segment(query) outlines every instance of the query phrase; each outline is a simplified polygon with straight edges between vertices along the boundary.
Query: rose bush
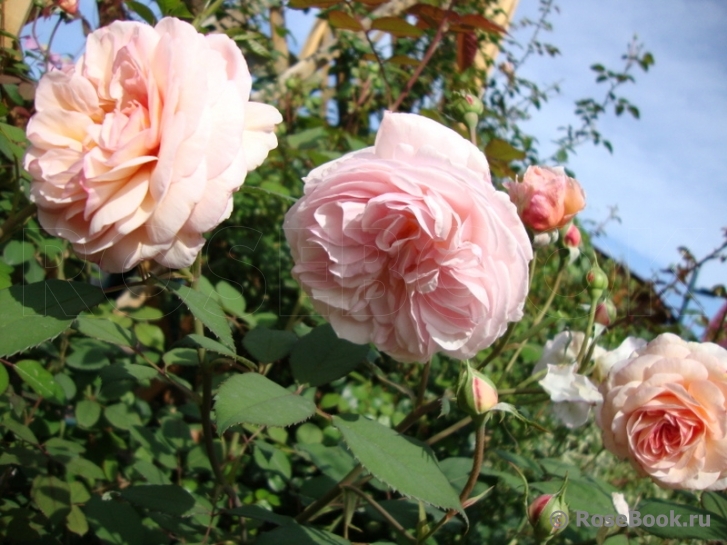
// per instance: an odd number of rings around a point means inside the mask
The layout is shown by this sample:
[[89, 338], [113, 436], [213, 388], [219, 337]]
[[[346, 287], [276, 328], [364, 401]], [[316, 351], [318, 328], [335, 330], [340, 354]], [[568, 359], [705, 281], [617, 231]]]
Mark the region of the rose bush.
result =
[[505, 185], [512, 201], [517, 207], [518, 212], [526, 226], [537, 232], [547, 231], [563, 227], [579, 212], [585, 207], [585, 193], [577, 180], [568, 177], [562, 167], [531, 166], [527, 168], [520, 182], [506, 181]]
[[373, 342], [379, 349], [404, 362], [423, 362], [439, 351], [456, 358], [469, 358], [503, 334], [509, 322], [521, 319], [528, 286], [528, 265], [533, 253], [524, 228], [506, 194], [494, 190], [485, 157], [473, 144], [434, 121], [416, 115], [386, 113], [373, 147], [357, 151], [315, 169], [305, 180], [305, 195], [287, 212], [284, 228], [296, 264], [292, 274], [311, 297], [315, 309], [329, 320], [340, 337], [359, 343]]
[[202, 235], [230, 216], [233, 194], [244, 181], [246, 172], [258, 166], [278, 143], [272, 129], [283, 119], [272, 106], [249, 102], [251, 76], [237, 44], [222, 34], [202, 36], [190, 24], [168, 17], [154, 27], [134, 22], [116, 22], [89, 35], [85, 53], [75, 66], [63, 71], [51, 71], [41, 79], [36, 95], [36, 111], [26, 130], [31, 143], [24, 164], [33, 177], [31, 195], [37, 205], [40, 224], [50, 233], [70, 240], [79, 255], [114, 273], [129, 270], [142, 260], [150, 258], [167, 267], [180, 268], [191, 264], [205, 242]]
[[627, 458], [640, 474], [649, 476], [662, 487], [673, 488], [718, 490], [727, 488], [727, 350], [712, 343], [687, 342], [672, 334], [661, 335], [626, 359], [615, 364], [601, 387], [604, 399], [597, 418], [606, 448], [621, 458]]

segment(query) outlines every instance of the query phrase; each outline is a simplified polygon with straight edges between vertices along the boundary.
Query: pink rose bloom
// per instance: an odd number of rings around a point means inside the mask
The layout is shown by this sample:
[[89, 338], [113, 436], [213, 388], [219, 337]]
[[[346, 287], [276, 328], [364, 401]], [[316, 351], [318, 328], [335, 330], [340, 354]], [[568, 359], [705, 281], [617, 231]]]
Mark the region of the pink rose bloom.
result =
[[240, 187], [248, 171], [257, 167], [277, 144], [273, 126], [283, 118], [272, 106], [249, 102], [251, 78], [243, 56], [233, 41], [222, 34], [202, 36], [189, 24], [167, 17], [154, 27], [134, 22], [116, 22], [88, 36], [85, 55], [71, 69], [48, 72], [40, 81], [35, 100], [37, 112], [28, 123], [27, 134], [31, 143], [24, 164], [33, 177], [31, 197], [37, 204], [40, 224], [51, 234], [70, 240], [78, 254], [110, 272], [125, 272], [147, 258], [171, 268], [189, 267], [204, 244], [203, 234], [231, 215], [232, 193]]
[[719, 490], [727, 488], [727, 350], [712, 343], [687, 342], [672, 334], [661, 335], [626, 359], [615, 364], [601, 388], [604, 399], [598, 418], [606, 448], [621, 458], [628, 458], [640, 474], [649, 476], [662, 487], [671, 488]]
[[339, 336], [357, 343], [371, 342], [401, 362], [424, 362], [440, 351], [459, 359], [471, 357], [503, 334], [509, 321], [521, 320], [528, 284], [528, 263], [532, 258], [532, 250], [524, 228], [506, 194], [493, 189], [486, 158], [473, 144], [436, 122], [418, 115], [386, 113], [373, 146], [347, 155], [313, 170], [305, 180], [305, 194], [286, 214], [284, 229], [296, 264], [292, 273], [311, 298], [315, 309], [328, 319]]
[[568, 177], [562, 167], [530, 166], [526, 171], [521, 182], [505, 182], [511, 201], [516, 205], [519, 214], [526, 226], [535, 231], [548, 231], [552, 229], [564, 227], [573, 217], [585, 207], [585, 194], [579, 183], [575, 179]]

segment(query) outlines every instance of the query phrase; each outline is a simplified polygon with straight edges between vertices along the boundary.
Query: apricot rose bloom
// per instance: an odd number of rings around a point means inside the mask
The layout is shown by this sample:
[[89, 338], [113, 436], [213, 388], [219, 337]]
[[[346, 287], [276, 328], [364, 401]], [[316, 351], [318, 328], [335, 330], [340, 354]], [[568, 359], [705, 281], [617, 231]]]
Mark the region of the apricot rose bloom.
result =
[[527, 169], [520, 182], [506, 182], [505, 186], [525, 225], [536, 232], [542, 232], [564, 227], [573, 217], [585, 207], [585, 194], [578, 181], [567, 176], [562, 167], [531, 166]]
[[605, 447], [619, 457], [628, 459], [640, 474], [649, 476], [661, 487], [706, 490], [719, 490], [727, 488], [727, 350], [715, 344], [687, 342], [668, 332], [660, 336], [614, 366], [601, 387], [604, 398], [597, 420], [601, 428]]
[[494, 189], [485, 157], [474, 145], [435, 121], [413, 114], [385, 113], [374, 146], [348, 154], [313, 170], [305, 180], [304, 196], [287, 212], [284, 227], [295, 263], [292, 274], [309, 295], [316, 310], [328, 318], [339, 337], [358, 343], [371, 343], [401, 362], [425, 362], [439, 351], [459, 359], [471, 357], [503, 334], [509, 321], [521, 320], [528, 284], [528, 264], [533, 254], [525, 229], [507, 195]]
[[33, 178], [31, 197], [37, 204], [39, 222], [49, 233], [72, 241], [76, 253], [110, 272], [125, 272], [147, 258], [174, 269], [191, 265], [204, 243], [202, 235], [231, 215], [233, 194], [244, 181], [246, 173], [258, 166], [278, 143], [272, 130], [283, 118], [272, 106], [249, 102], [252, 80], [245, 61], [235, 42], [221, 34], [202, 36], [190, 24], [168, 17], [153, 27], [135, 22], [115, 22], [90, 34], [84, 55], [72, 68], [47, 72], [40, 81], [36, 94], [36, 112], [26, 128], [30, 144], [24, 163]]

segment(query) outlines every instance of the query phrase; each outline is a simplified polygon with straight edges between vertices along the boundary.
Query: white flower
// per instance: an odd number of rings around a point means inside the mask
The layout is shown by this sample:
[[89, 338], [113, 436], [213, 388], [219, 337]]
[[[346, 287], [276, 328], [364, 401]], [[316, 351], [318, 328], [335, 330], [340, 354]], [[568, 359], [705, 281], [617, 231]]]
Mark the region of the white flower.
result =
[[647, 342], [646, 340], [634, 337], [627, 337], [616, 349], [609, 351], [604, 351], [600, 356], [595, 358], [594, 378], [599, 382], [605, 379], [610, 371], [616, 363], [628, 359], [636, 351], [646, 346]]
[[[533, 369], [533, 375], [545, 369], [548, 364], [559, 365], [566, 365], [575, 363], [582, 344], [585, 337], [584, 333], [575, 331], [563, 331], [550, 340], [546, 342], [541, 357]], [[593, 353], [593, 359], [599, 359], [606, 352], [603, 348], [596, 346]]]
[[611, 493], [613, 504], [618, 514], [624, 516], [629, 517], [629, 508], [628, 504], [625, 499], [624, 494], [615, 492]]
[[547, 364], [547, 375], [538, 382], [548, 394], [555, 405], [553, 409], [557, 418], [563, 422], [569, 429], [581, 426], [587, 421], [591, 406], [602, 402], [602, 396], [595, 385], [586, 377], [577, 373], [577, 362], [569, 365], [559, 365]]

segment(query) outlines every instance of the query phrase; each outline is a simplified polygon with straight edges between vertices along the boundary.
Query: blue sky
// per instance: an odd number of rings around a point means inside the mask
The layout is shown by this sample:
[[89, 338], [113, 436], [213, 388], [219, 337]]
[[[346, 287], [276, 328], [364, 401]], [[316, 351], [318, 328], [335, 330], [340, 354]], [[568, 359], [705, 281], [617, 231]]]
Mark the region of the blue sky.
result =
[[[543, 152], [555, 149], [547, 145], [557, 134], [556, 127], [577, 121], [572, 113], [574, 100], [604, 94], [588, 67], [595, 62], [619, 68], [620, 56], [635, 33], [657, 60], [648, 73], [636, 73], [637, 84], [623, 87], [621, 92], [640, 108], [641, 120], [609, 115], [600, 123], [601, 132], [614, 144], [613, 156], [604, 148], [588, 144], [579, 148], [568, 164], [587, 191], [588, 205], [582, 216], [599, 222], [608, 216], [609, 206], [617, 205], [622, 224], [609, 223], [606, 236], [597, 243], [614, 256], [628, 262], [637, 273], [646, 276], [679, 261], [678, 246], [687, 246], [700, 258], [722, 242], [722, 228], [727, 227], [727, 62], [727, 2], [720, 0], [607, 0], [596, 1], [560, 0], [560, 13], [553, 16], [554, 31], [543, 37], [562, 51], [561, 57], [533, 59], [520, 74], [539, 82], [559, 82], [562, 91], [526, 124], [526, 129], [539, 138]], [[698, 284], [705, 287], [727, 282], [726, 265], [715, 263], [703, 269]], [[536, 18], [539, 3], [535, 0], [521, 0], [516, 17]], [[513, 33], [517, 39], [526, 39], [529, 31]], [[720, 303], [705, 300], [708, 309], [713, 309]]]
[[[646, 277], [679, 261], [678, 246], [688, 246], [698, 258], [722, 243], [722, 229], [727, 226], [727, 48], [727, 3], [723, 0], [559, 0], [560, 12], [552, 16], [554, 31], [541, 36], [558, 47], [562, 54], [556, 58], [532, 57], [519, 74], [543, 85], [558, 83], [561, 89], [524, 127], [539, 139], [542, 156], [548, 156], [555, 147], [548, 143], [558, 136], [557, 127], [578, 122], [573, 113], [573, 101], [587, 97], [601, 98], [603, 90], [588, 67], [597, 62], [615, 68], [635, 33], [657, 60], [648, 73], [636, 72], [637, 83], [622, 88], [622, 93], [641, 109], [641, 120], [607, 115], [598, 127], [615, 148], [612, 156], [605, 148], [587, 144], [579, 148], [568, 164], [587, 191], [588, 205], [582, 216], [598, 223], [608, 216], [610, 206], [617, 206], [622, 223], [610, 222], [605, 236], [596, 242], [607, 252], [630, 265], [637, 274]], [[60, 27], [53, 50], [74, 55], [81, 51], [80, 23]], [[726, 265], [717, 263], [704, 268], [698, 285], [704, 287], [727, 282]], [[311, 20], [291, 11], [288, 23], [301, 43]], [[515, 19], [538, 17], [538, 0], [521, 0]], [[93, 24], [97, 24], [93, 0], [81, 0], [81, 10]], [[527, 41], [530, 30], [512, 32], [516, 40]], [[702, 299], [710, 315], [720, 302]], [[41, 41], [49, 34], [48, 25], [39, 25]]]

